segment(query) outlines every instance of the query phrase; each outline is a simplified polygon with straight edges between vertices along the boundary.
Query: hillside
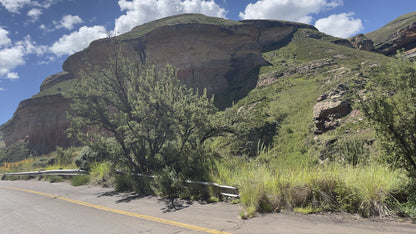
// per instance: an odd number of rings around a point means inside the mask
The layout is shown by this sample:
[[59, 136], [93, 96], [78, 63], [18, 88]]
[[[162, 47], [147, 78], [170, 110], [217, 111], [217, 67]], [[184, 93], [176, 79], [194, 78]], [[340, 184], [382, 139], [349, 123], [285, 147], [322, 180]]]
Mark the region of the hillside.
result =
[[[80, 78], [82, 72], [96, 66], [105, 67], [114, 50], [113, 45], [120, 44], [123, 55], [160, 68], [169, 63], [178, 69], [178, 78], [189, 87], [200, 90], [207, 89], [208, 94], [214, 94], [219, 96], [227, 96], [227, 100], [218, 98], [222, 106], [229, 106], [232, 102], [244, 96], [255, 87], [259, 68], [267, 64], [261, 54], [265, 50], [282, 46], [288, 41], [299, 28], [305, 28], [316, 30], [313, 26], [296, 23], [276, 21], [253, 21], [235, 22], [227, 20], [199, 15], [188, 14], [170, 17], [136, 27], [130, 32], [114, 38], [103, 39], [92, 42], [88, 48], [69, 57], [63, 64], [64, 71], [50, 76], [45, 79], [40, 88], [41, 92], [27, 100], [21, 102], [12, 119], [0, 128], [5, 134], [5, 144], [10, 145], [28, 136], [30, 147], [41, 153], [48, 153], [57, 146], [68, 147], [71, 141], [61, 136], [69, 123], [64, 116], [69, 109], [69, 100], [65, 100], [65, 91], [77, 84], [76, 80]], [[47, 108], [53, 106], [57, 108]]]
[[[371, 71], [371, 67], [387, 63], [390, 59], [382, 55], [331, 43], [332, 39], [323, 40], [318, 32], [308, 29], [300, 29], [287, 45], [276, 50], [265, 52], [263, 56], [269, 65], [261, 67], [256, 88], [249, 92], [247, 96], [237, 102], [235, 108], [248, 105], [261, 118], [268, 122], [279, 122], [279, 127], [274, 136], [272, 147], [268, 154], [277, 159], [294, 157], [302, 161], [311, 157], [317, 160], [325, 160], [331, 157], [340, 157], [341, 153], [337, 156], [331, 150], [344, 142], [356, 140], [367, 147], [372, 148], [366, 142], [374, 138], [372, 130], [366, 128], [360, 112], [355, 109], [355, 88], [359, 85], [364, 85], [366, 77]], [[335, 118], [329, 119], [329, 115], [335, 115]], [[344, 109], [337, 108], [344, 105]], [[333, 103], [337, 103], [334, 109]]]
[[[171, 64], [178, 68], [178, 78], [189, 87], [200, 90], [207, 89], [208, 93], [215, 95], [215, 104], [222, 110], [236, 102], [236, 106], [249, 105], [259, 113], [259, 118], [267, 122], [278, 122], [280, 127], [274, 138], [275, 149], [278, 154], [311, 151], [322, 156], [326, 152], [322, 142], [332, 142], [333, 134], [338, 135], [339, 129], [348, 133], [350, 127], [337, 128], [345, 122], [357, 122], [352, 118], [360, 118], [354, 108], [352, 83], [361, 83], [370, 67], [387, 62], [388, 58], [382, 55], [355, 49], [349, 41], [325, 35], [309, 25], [282, 21], [256, 20], [234, 21], [195, 14], [186, 14], [161, 19], [138, 26], [129, 32], [116, 37], [103, 39], [92, 42], [88, 48], [69, 57], [63, 64], [63, 71], [46, 78], [40, 88], [40, 92], [29, 99], [21, 102], [12, 119], [0, 127], [6, 145], [11, 145], [23, 139], [28, 139], [30, 147], [41, 153], [46, 153], [54, 150], [56, 146], [66, 147], [76, 143], [65, 137], [64, 131], [70, 124], [66, 118], [66, 114], [69, 110], [69, 101], [65, 97], [66, 91], [77, 84], [81, 72], [95, 66], [105, 67], [115, 44], [120, 44], [125, 56], [140, 60], [145, 63], [162, 67], [166, 64]], [[414, 21], [414, 13], [400, 17], [381, 29], [365, 36], [374, 40], [381, 41], [399, 29]], [[313, 142], [315, 146], [311, 147], [307, 142]], [[327, 115], [336, 115], [335, 120]], [[315, 101], [320, 96], [320, 102]]]
[[381, 28], [372, 32], [365, 34], [365, 36], [373, 41], [374, 43], [375, 50], [381, 53], [388, 55], [394, 54], [397, 50], [401, 49], [410, 50], [414, 49], [416, 46], [415, 42], [416, 38], [416, 12], [412, 12], [401, 16], [392, 21]]
[[[390, 56], [394, 48], [403, 47], [410, 49], [415, 43], [413, 36], [414, 14], [403, 16], [375, 33], [367, 35], [359, 35], [349, 40], [333, 37], [320, 32], [313, 26], [291, 22], [260, 20], [233, 21], [193, 14], [186, 14], [162, 19], [139, 26], [125, 34], [92, 42], [88, 48], [72, 55], [64, 62], [62, 72], [47, 77], [42, 84], [39, 93], [20, 103], [12, 119], [0, 127], [6, 147], [0, 150], [0, 162], [26, 158], [30, 155], [43, 154], [39, 161], [58, 164], [62, 166], [69, 165], [91, 170], [90, 176], [104, 185], [115, 184], [117, 188], [170, 197], [173, 207], [175, 197], [221, 200], [223, 195], [181, 184], [186, 180], [210, 181], [238, 187], [240, 198], [232, 201], [241, 203], [246, 209], [239, 214], [243, 218], [252, 217], [256, 211], [261, 213], [284, 210], [308, 213], [335, 211], [358, 213], [363, 216], [389, 216], [394, 213], [416, 217], [414, 180], [403, 159], [384, 153], [384, 146], [393, 143], [381, 138], [362, 103], [372, 103], [375, 92], [380, 94], [383, 105], [389, 102], [385, 98], [403, 98], [399, 105], [383, 107], [381, 112], [394, 114], [393, 122], [406, 123], [401, 127], [405, 130], [416, 114], [411, 113], [408, 121], [392, 109], [414, 110], [414, 81], [416, 70], [413, 63]], [[67, 138], [67, 130], [71, 124], [66, 113], [77, 113], [71, 133], [81, 136], [88, 147], [75, 149], [71, 146], [81, 146], [79, 141]], [[146, 181], [112, 172], [114, 169], [155, 176], [153, 182]], [[157, 70], [168, 64], [173, 65], [177, 70], [158, 76]], [[153, 66], [142, 74], [144, 68], [133, 63], [125, 62], [124, 57], [138, 63]], [[392, 65], [399, 67], [399, 73], [387, 73]], [[402, 85], [396, 85], [396, 79], [406, 79]], [[181, 84], [200, 92], [195, 93], [184, 88]], [[374, 49], [372, 40], [381, 41]], [[208, 96], [214, 96], [214, 104], [209, 100]], [[199, 94], [206, 90], [207, 96]]]

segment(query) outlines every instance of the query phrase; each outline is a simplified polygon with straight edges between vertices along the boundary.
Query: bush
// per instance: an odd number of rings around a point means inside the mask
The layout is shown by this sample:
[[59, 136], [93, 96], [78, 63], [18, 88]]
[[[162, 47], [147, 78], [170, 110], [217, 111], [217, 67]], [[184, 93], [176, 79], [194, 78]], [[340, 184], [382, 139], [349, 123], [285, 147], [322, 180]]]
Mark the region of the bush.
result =
[[73, 176], [71, 180], [71, 185], [74, 186], [79, 186], [88, 184], [90, 180], [90, 176], [86, 175], [76, 175], [78, 176]]
[[49, 157], [42, 157], [36, 158], [32, 165], [33, 168], [46, 168], [46, 167], [54, 165], [56, 161], [56, 157], [55, 156], [51, 156]]
[[75, 148], [71, 147], [65, 150], [63, 148], [59, 147], [57, 147], [56, 152], [57, 154], [56, 159], [58, 164], [62, 167], [66, 165], [71, 164], [75, 156]]
[[179, 197], [180, 194], [183, 187], [183, 181], [179, 178], [177, 173], [173, 170], [171, 168], [165, 167], [167, 168], [162, 169], [155, 177], [152, 187], [153, 191], [158, 195], [164, 198], [166, 198], [170, 200], [173, 208], [175, 207], [174, 204], [174, 200]]
[[97, 158], [98, 154], [91, 149], [91, 148], [87, 146], [83, 148], [81, 152], [75, 159], [75, 163], [78, 168], [89, 171], [91, 163], [98, 159]]
[[120, 174], [115, 177], [115, 190], [118, 192], [134, 191], [134, 181], [133, 177], [127, 174]]
[[56, 183], [63, 182], [64, 180], [61, 176], [57, 176], [53, 175], [52, 176], [48, 176], [47, 178], [50, 183]]
[[105, 187], [109, 187], [113, 185], [114, 183], [114, 177], [112, 173], [112, 167], [111, 169], [112, 164], [109, 162], [103, 162], [101, 163], [96, 163], [96, 164], [92, 166], [90, 173], [90, 180], [91, 184], [100, 185], [104, 186]]

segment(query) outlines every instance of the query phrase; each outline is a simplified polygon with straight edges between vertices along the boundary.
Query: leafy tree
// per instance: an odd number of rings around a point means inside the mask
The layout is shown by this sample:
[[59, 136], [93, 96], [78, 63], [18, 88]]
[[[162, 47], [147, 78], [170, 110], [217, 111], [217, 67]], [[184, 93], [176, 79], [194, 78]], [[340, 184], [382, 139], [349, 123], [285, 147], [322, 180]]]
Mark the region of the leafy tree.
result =
[[175, 172], [177, 176], [193, 179], [206, 179], [208, 165], [212, 154], [203, 143], [212, 137], [231, 130], [221, 122], [216, 122], [213, 117], [217, 111], [213, 104], [213, 99], [207, 97], [206, 91], [199, 95], [194, 90], [186, 88], [177, 78], [175, 68], [169, 65], [159, 71], [153, 66], [145, 66], [126, 57], [117, 52], [109, 61], [106, 68], [95, 67], [83, 72], [77, 86], [68, 93], [73, 101], [71, 107], [73, 111], [71, 133], [77, 135], [82, 142], [98, 153], [100, 157], [111, 161], [116, 165], [127, 167], [131, 172], [147, 174], [157, 173], [166, 167]]
[[393, 163], [408, 170], [414, 176], [416, 176], [416, 64], [401, 58], [387, 66], [378, 68], [378, 70], [367, 85], [367, 92], [359, 98], [364, 113], [373, 124], [375, 128], [379, 141], [389, 156], [388, 160]]

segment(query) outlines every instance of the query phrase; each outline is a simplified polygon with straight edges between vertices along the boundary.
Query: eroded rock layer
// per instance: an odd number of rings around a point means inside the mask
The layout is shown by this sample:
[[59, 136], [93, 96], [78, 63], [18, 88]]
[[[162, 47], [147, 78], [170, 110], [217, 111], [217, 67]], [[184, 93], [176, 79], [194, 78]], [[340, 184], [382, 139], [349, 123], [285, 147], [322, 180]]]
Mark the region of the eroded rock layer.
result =
[[52, 151], [58, 146], [64, 147], [70, 145], [70, 141], [66, 136], [65, 131], [69, 126], [69, 122], [67, 119], [67, 112], [69, 109], [69, 100], [64, 98], [62, 95], [55, 95], [51, 96], [45, 96], [37, 98], [33, 98], [22, 101], [19, 105], [12, 119], [4, 126], [1, 129], [4, 135], [4, 140], [6, 145], [10, 145], [20, 140], [24, 140], [28, 142], [28, 146], [38, 152], [43, 153]]

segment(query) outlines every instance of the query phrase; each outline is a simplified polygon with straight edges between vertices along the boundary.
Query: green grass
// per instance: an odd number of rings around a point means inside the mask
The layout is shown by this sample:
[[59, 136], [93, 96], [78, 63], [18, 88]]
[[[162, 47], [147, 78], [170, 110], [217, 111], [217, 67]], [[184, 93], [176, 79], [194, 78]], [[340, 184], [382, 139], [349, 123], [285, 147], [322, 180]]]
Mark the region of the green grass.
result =
[[115, 182], [112, 173], [111, 167], [111, 163], [109, 162], [102, 162], [100, 163], [96, 163], [96, 164], [92, 166], [90, 173], [90, 182], [91, 184], [100, 185], [107, 187], [114, 185]]
[[390, 214], [388, 207], [388, 199], [409, 186], [410, 181], [404, 171], [391, 169], [383, 165], [377, 164], [355, 167], [338, 164], [325, 165], [297, 166], [293, 163], [276, 165], [272, 166], [262, 163], [257, 160], [245, 161], [240, 158], [235, 158], [217, 163], [218, 169], [215, 179], [218, 183], [234, 185], [240, 188], [240, 202], [246, 207], [254, 207], [257, 212], [267, 212], [284, 209], [307, 212], [329, 211], [341, 211], [359, 213], [365, 217], [376, 215], [384, 216]]
[[59, 83], [55, 85], [32, 96], [32, 98], [37, 98], [41, 97], [46, 96], [61, 94], [65, 96], [65, 92], [74, 87], [77, 81], [77, 79], [69, 79], [71, 80], [66, 80]]
[[[363, 140], [374, 138], [374, 131], [366, 130], [369, 126], [356, 118], [349, 121], [338, 130], [328, 132], [319, 136], [314, 136], [313, 110], [317, 97], [343, 83], [350, 87], [357, 81], [362, 81], [371, 71], [370, 66], [374, 64], [385, 64], [391, 59], [381, 55], [334, 44], [332, 38], [314, 39], [303, 36], [311, 30], [299, 30], [289, 44], [277, 50], [267, 52], [262, 55], [271, 65], [260, 68], [259, 81], [275, 76], [274, 83], [253, 89], [248, 95], [236, 103], [235, 107], [248, 106], [253, 113], [264, 121], [278, 121], [279, 128], [274, 137], [273, 145], [267, 149], [259, 150], [259, 154], [254, 160], [243, 157], [230, 157], [219, 143], [215, 141], [215, 147], [220, 148], [224, 159], [217, 162], [213, 177], [216, 182], [236, 186], [240, 189], [240, 202], [246, 209], [239, 214], [243, 218], [253, 216], [255, 211], [260, 213], [287, 209], [302, 213], [311, 213], [323, 211], [341, 211], [359, 213], [365, 217], [372, 215], [389, 215], [388, 200], [410, 183], [404, 171], [392, 169], [384, 165], [375, 163], [377, 155], [373, 155], [365, 161], [368, 154], [377, 154], [376, 145], [362, 146]], [[348, 163], [331, 162], [320, 165], [318, 155], [326, 147], [325, 142], [333, 138], [340, 139], [336, 144], [340, 156], [349, 157], [356, 154], [364, 158], [356, 167]], [[329, 65], [307, 70], [302, 69], [330, 60]], [[349, 100], [355, 98], [352, 93], [345, 96]], [[347, 117], [341, 121], [347, 121]]]
[[57, 176], [53, 175], [51, 176], [47, 176], [46, 179], [51, 183], [56, 183], [63, 182], [64, 180], [64, 178], [60, 176]]
[[88, 184], [90, 181], [90, 176], [88, 175], [76, 175], [78, 176], [73, 176], [71, 179], [71, 185], [74, 186], [79, 186]]

